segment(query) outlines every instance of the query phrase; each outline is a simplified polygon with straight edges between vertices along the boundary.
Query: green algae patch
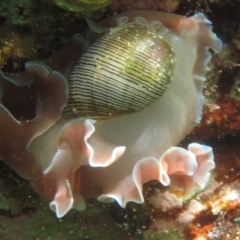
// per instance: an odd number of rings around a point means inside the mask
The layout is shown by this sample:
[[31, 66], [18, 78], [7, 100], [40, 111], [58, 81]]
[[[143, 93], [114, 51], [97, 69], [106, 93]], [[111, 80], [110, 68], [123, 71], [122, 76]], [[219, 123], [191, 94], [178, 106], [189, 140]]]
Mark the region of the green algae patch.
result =
[[99, 211], [97, 214], [90, 211], [81, 212], [71, 211], [67, 216], [62, 219], [57, 219], [54, 213], [50, 211], [45, 201], [41, 203], [41, 198], [37, 204], [39, 206], [32, 212], [26, 211], [20, 215], [12, 217], [6, 215], [0, 214], [1, 227], [0, 230], [0, 238], [8, 240], [13, 239], [25, 240], [26, 239], [54, 239], [63, 240], [67, 239], [71, 240], [78, 239], [99, 239], [99, 235], [103, 239], [107, 239], [118, 240], [126, 237], [127, 233], [123, 228], [119, 228], [106, 213]]
[[175, 240], [182, 240], [186, 239], [184, 237], [179, 235], [178, 231], [175, 229], [169, 229], [171, 230], [167, 230], [163, 232], [152, 231], [148, 231], [144, 232], [144, 239], [147, 240], [170, 240], [168, 239]]
[[52, 3], [55, 5], [68, 11], [79, 12], [88, 11], [92, 11], [97, 10], [108, 5], [111, 1], [112, 0], [43, 0], [46, 2]]
[[17, 239], [20, 240], [53, 240], [58, 239], [56, 240], [99, 239], [101, 235], [101, 239], [112, 240], [127, 239], [129, 233], [128, 229], [118, 226], [109, 213], [105, 205], [93, 199], [88, 205], [86, 210], [82, 212], [74, 210], [71, 210], [66, 216], [61, 219], [56, 218], [55, 213], [49, 209], [49, 201], [44, 199], [36, 194], [32, 189], [29, 181], [23, 180], [11, 171], [4, 163], [0, 161], [0, 167], [1, 171], [0, 178], [0, 239], [7, 240]]

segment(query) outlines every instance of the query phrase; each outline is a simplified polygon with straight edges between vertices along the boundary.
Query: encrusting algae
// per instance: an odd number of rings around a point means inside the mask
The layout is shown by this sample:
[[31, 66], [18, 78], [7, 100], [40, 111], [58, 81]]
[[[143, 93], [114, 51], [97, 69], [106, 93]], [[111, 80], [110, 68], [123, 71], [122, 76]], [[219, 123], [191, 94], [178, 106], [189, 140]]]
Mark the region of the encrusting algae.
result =
[[[26, 59], [36, 57], [36, 52], [32, 46], [34, 45], [34, 39], [32, 38], [27, 38], [23, 35], [19, 33], [10, 32], [12, 33], [7, 32], [8, 34], [3, 37], [0, 38], [0, 68], [1, 68], [7, 64], [10, 59], [12, 59], [14, 63], [12, 64], [15, 65], [11, 67], [14, 69], [18, 67], [17, 64], [20, 59]], [[27, 45], [28, 47], [25, 46]]]

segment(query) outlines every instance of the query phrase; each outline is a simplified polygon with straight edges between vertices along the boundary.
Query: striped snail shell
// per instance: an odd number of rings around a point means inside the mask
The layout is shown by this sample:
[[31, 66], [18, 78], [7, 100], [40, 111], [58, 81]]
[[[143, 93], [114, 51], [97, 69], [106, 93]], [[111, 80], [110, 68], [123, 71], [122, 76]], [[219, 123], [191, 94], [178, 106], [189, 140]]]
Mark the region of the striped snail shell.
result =
[[86, 117], [94, 119], [105, 119], [142, 110], [163, 95], [172, 80], [175, 62], [175, 55], [171, 46], [165, 41], [163, 37], [140, 26], [132, 24], [118, 26], [111, 30], [95, 42], [82, 56], [74, 68], [68, 79], [69, 85], [69, 94], [68, 103], [63, 112], [64, 119], [70, 119], [82, 117]]

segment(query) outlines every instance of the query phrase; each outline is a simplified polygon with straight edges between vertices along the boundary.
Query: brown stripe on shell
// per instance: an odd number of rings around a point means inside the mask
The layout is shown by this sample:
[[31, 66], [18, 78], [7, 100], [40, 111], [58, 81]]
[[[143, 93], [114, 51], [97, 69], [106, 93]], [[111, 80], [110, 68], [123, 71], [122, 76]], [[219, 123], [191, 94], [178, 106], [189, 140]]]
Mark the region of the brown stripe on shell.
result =
[[157, 33], [151, 32], [137, 25], [124, 25], [113, 29], [104, 35], [93, 44], [79, 60], [68, 79], [69, 85], [69, 94], [68, 103], [63, 112], [63, 117], [67, 119], [72, 119], [82, 117], [86, 117], [94, 119], [105, 119], [142, 110], [163, 95], [172, 80], [175, 62], [175, 55], [171, 46], [160, 36]]

